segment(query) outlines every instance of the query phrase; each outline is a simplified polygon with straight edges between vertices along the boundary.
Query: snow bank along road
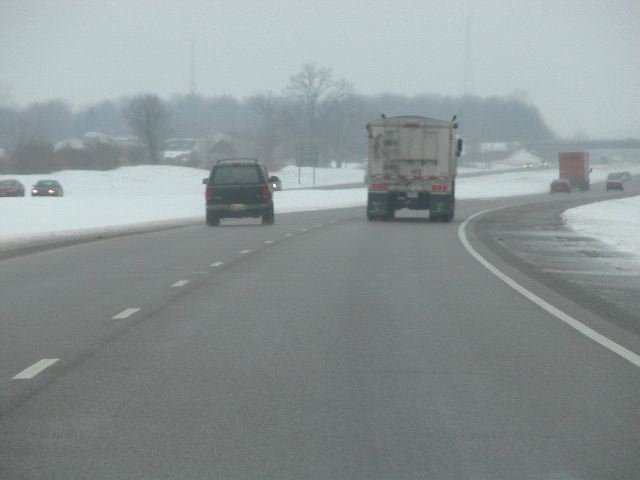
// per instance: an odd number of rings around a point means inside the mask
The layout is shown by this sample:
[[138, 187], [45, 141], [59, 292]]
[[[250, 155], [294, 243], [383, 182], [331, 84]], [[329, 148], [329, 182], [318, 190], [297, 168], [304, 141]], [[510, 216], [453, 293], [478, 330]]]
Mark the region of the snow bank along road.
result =
[[[3, 198], [0, 202], [0, 214], [3, 224], [0, 234], [0, 250], [14, 249], [29, 243], [47, 243], [90, 236], [101, 236], [184, 224], [201, 220], [203, 216], [203, 187], [200, 180], [209, 172], [193, 168], [139, 166], [123, 168], [108, 172], [66, 171], [50, 175], [63, 182], [66, 197], [60, 198]], [[555, 169], [534, 171], [522, 171], [457, 179], [457, 198], [489, 198], [526, 195], [546, 192], [550, 181], [556, 174]], [[297, 169], [288, 168], [281, 172], [276, 172], [282, 179], [286, 190], [276, 193], [276, 213], [282, 213], [364, 205], [366, 201], [366, 189], [322, 190], [304, 190], [286, 191], [287, 187], [298, 186]], [[315, 181], [320, 185], [352, 184], [363, 180], [363, 169], [318, 169]], [[609, 171], [622, 168], [619, 166], [595, 166], [594, 181], [603, 180]], [[37, 180], [39, 176], [17, 176], [27, 187]], [[310, 173], [306, 171], [301, 179], [303, 184], [309, 186], [311, 182]]]

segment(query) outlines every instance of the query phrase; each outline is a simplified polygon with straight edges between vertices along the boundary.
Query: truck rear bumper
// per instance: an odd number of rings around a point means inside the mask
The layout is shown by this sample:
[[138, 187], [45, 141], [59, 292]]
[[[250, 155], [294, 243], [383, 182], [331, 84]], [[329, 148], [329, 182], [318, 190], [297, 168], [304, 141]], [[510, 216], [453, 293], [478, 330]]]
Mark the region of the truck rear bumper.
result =
[[453, 195], [449, 193], [443, 194], [433, 194], [430, 192], [393, 192], [370, 192], [368, 194], [367, 212], [372, 215], [384, 215], [390, 211], [394, 211], [405, 208], [415, 210], [430, 210], [434, 213], [447, 213], [453, 210], [455, 200]]

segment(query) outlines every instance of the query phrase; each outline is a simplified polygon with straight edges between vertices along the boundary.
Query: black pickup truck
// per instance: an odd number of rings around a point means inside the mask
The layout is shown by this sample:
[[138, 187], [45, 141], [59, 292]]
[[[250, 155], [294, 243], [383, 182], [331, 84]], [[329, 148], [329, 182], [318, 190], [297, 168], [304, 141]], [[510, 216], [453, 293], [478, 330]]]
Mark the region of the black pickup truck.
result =
[[211, 226], [218, 226], [221, 218], [262, 217], [262, 224], [270, 225], [275, 223], [273, 192], [270, 184], [271, 180], [265, 167], [256, 159], [242, 159], [234, 159], [220, 160], [213, 168], [209, 177], [202, 181], [206, 186], [206, 223]]

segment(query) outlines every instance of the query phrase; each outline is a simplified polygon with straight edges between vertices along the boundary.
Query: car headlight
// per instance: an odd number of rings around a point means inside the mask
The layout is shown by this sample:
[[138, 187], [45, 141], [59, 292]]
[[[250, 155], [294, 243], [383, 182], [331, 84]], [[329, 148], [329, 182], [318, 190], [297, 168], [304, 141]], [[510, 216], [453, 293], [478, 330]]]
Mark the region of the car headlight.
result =
[[32, 189], [32, 193], [36, 194], [37, 192], [38, 194], [38, 190], [36, 189]]
[[49, 189], [48, 192], [50, 194], [54, 194], [55, 192], [55, 190], [53, 189]]

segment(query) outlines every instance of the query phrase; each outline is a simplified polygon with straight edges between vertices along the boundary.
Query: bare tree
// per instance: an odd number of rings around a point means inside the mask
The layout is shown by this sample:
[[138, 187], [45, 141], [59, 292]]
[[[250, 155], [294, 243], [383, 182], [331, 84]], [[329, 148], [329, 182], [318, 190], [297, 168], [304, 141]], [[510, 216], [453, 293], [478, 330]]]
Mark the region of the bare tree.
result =
[[334, 85], [332, 77], [332, 70], [327, 67], [319, 67], [314, 63], [306, 63], [302, 68], [300, 72], [290, 77], [289, 85], [285, 89], [285, 94], [293, 98], [299, 102], [302, 107], [309, 131], [314, 131], [323, 101], [328, 97]]
[[0, 108], [0, 144], [12, 151], [22, 145], [54, 143], [67, 138], [73, 134], [73, 115], [67, 104], [59, 99], [50, 101], [34, 103], [23, 109], [13, 108]]
[[362, 133], [362, 126], [368, 121], [364, 99], [353, 94], [349, 94], [331, 103], [322, 116], [320, 134], [331, 158], [336, 162], [336, 167], [340, 168], [345, 160], [352, 158], [362, 158], [363, 153], [366, 149], [365, 137]]
[[159, 163], [160, 152], [163, 141], [166, 137], [169, 118], [169, 112], [163, 102], [158, 96], [151, 94], [143, 94], [131, 98], [126, 104], [123, 110], [123, 114], [133, 132], [147, 148], [149, 161], [152, 165]]
[[28, 127], [32, 140], [39, 142], [55, 142], [66, 139], [73, 135], [73, 114], [68, 104], [63, 100], [51, 100], [30, 104], [23, 112], [24, 122]]
[[255, 135], [256, 143], [261, 157], [270, 169], [280, 167], [274, 163], [274, 153], [283, 140], [288, 123], [284, 99], [275, 95], [272, 92], [266, 93], [261, 92], [249, 98], [247, 103], [256, 115], [258, 120]]
[[12, 172], [22, 174], [47, 173], [57, 170], [61, 167], [56, 161], [52, 144], [44, 142], [31, 142], [18, 145], [12, 153], [10, 160]]
[[[302, 116], [304, 120], [305, 131], [301, 132], [301, 144], [309, 144], [318, 151], [318, 141], [322, 130], [326, 130], [325, 121], [331, 117], [329, 113], [335, 105], [351, 94], [353, 87], [345, 80], [334, 81], [331, 69], [326, 67], [320, 67], [313, 63], [304, 64], [299, 73], [290, 77], [289, 85], [285, 88], [284, 93], [297, 102], [301, 109]], [[321, 153], [320, 157], [327, 161], [326, 155]]]

